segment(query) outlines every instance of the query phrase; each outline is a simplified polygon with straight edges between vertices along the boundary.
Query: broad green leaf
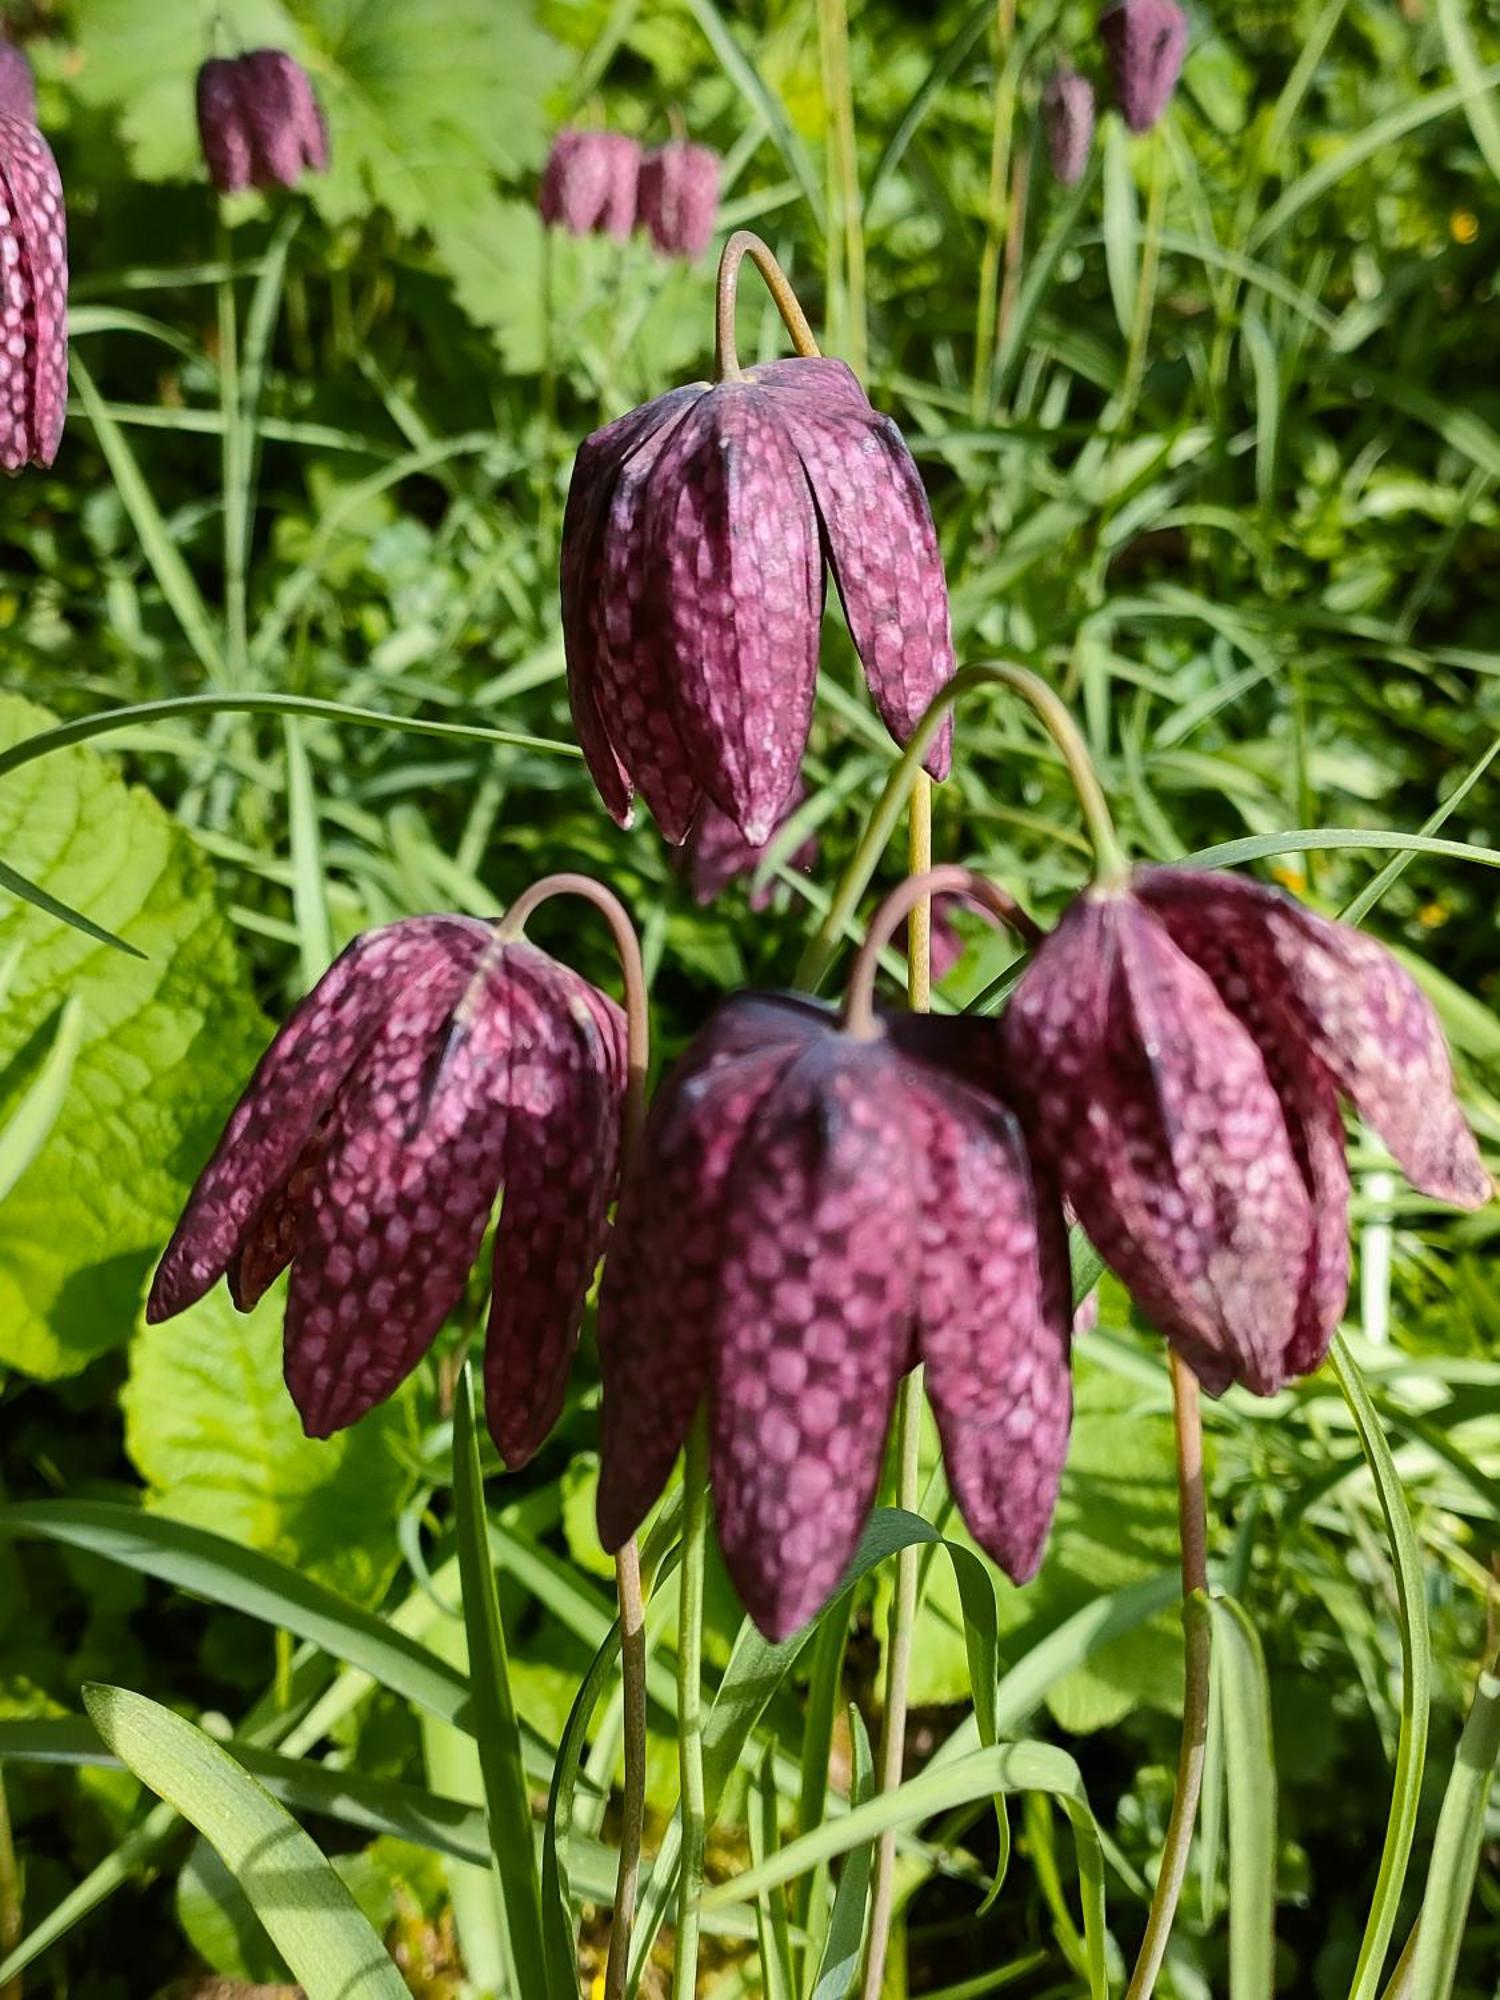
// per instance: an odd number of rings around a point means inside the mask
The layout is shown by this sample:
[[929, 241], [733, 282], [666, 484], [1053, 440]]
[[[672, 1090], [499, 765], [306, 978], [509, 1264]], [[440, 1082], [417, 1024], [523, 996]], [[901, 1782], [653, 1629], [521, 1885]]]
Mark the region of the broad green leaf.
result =
[[460, 1374], [454, 1420], [454, 1500], [473, 1706], [493, 1858], [505, 1906], [509, 1949], [520, 1993], [541, 1995], [549, 1991], [533, 1823], [523, 1760], [521, 1736], [510, 1685], [506, 1638], [500, 1614], [490, 1550], [476, 1431], [472, 1374], [466, 1366]]
[[1256, 1631], [1240, 1604], [1221, 1596], [1210, 1601], [1214, 1625], [1214, 1656], [1220, 1663], [1225, 1735], [1225, 1772], [1228, 1801], [1229, 1863], [1229, 2000], [1272, 2000], [1274, 1981], [1276, 1885], [1276, 1775], [1272, 1748], [1269, 1687], [1264, 1658]]
[[[0, 1028], [0, 1118], [13, 1117], [33, 1075], [30, 1063], [14, 1061], [68, 998], [81, 1016], [69, 1087], [41, 1147], [0, 1208], [0, 1360], [29, 1374], [53, 1377], [77, 1372], [96, 1354], [123, 1343], [135, 1322], [143, 1282], [177, 1218], [192, 1174], [201, 1166], [266, 1037], [206, 869], [188, 840], [147, 793], [125, 786], [106, 763], [86, 749], [66, 748], [0, 776], [0, 849], [25, 874], [122, 936], [146, 955], [127, 961], [29, 906], [0, 901], [0, 955], [20, 948]], [[14, 696], [0, 696], [0, 754], [17, 754], [55, 718]]]
[[1479, 1677], [1474, 1700], [1460, 1740], [1439, 1817], [1423, 1901], [1410, 1990], [1422, 2000], [1447, 2000], [1454, 1982], [1485, 1835], [1487, 1806], [1500, 1753], [1500, 1676], [1493, 1666]]
[[310, 2000], [404, 2000], [407, 1990], [383, 1946], [328, 1860], [285, 1810], [220, 1746], [193, 1724], [146, 1698], [118, 1688], [93, 1684], [85, 1689], [85, 1704], [102, 1737], [138, 1777], [209, 1839]]
[[[1332, 1365], [1354, 1421], [1374, 1481], [1396, 1575], [1403, 1670], [1401, 1720], [1391, 1803], [1379, 1870], [1350, 1993], [1352, 2000], [1374, 2000], [1398, 1913], [1418, 1815], [1428, 1729], [1432, 1664], [1423, 1558], [1399, 1473], [1363, 1378], [1342, 1335], [1335, 1335], [1331, 1353]], [[1234, 1710], [1226, 1707], [1226, 1726], [1232, 1735]]]
[[398, 1560], [394, 1524], [413, 1487], [400, 1448], [410, 1422], [402, 1399], [384, 1404], [356, 1426], [326, 1440], [308, 1439], [286, 1390], [281, 1361], [285, 1288], [279, 1284], [247, 1316], [236, 1312], [222, 1287], [176, 1319], [140, 1328], [131, 1346], [129, 1374], [122, 1398], [128, 1452], [147, 1486], [147, 1506], [273, 1556], [360, 1603], [378, 1597]]

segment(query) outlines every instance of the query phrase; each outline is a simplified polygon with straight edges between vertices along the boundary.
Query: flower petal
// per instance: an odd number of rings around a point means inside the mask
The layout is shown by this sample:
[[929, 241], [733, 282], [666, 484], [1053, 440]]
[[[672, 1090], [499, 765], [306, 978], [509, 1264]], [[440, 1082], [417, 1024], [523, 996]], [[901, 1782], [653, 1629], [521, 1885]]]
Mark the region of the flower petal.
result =
[[1463, 1207], [1480, 1207], [1494, 1191], [1455, 1096], [1451, 1060], [1435, 1011], [1417, 984], [1389, 951], [1362, 931], [1323, 919], [1289, 898], [1244, 878], [1202, 871], [1153, 869], [1139, 871], [1140, 891], [1193, 955], [1202, 932], [1230, 926], [1247, 975], [1262, 990], [1278, 990], [1306, 1047], [1387, 1145], [1412, 1184], [1424, 1192]]
[[799, 459], [766, 394], [745, 382], [728, 382], [701, 397], [651, 472], [645, 531], [655, 561], [661, 564], [661, 643], [679, 731], [699, 782], [755, 846], [769, 839], [796, 785], [812, 718], [822, 606], [822, 564], [813, 503]]
[[399, 995], [334, 1104], [326, 1147], [299, 1221], [286, 1318], [284, 1359], [287, 1384], [309, 1436], [325, 1436], [352, 1423], [392, 1392], [422, 1357], [464, 1291], [497, 1195], [503, 1156], [515, 996], [506, 971], [504, 948], [492, 945], [476, 967], [449, 966], [442, 975]]
[[67, 253], [65, 204], [60, 178], [50, 147], [33, 124], [0, 116], [0, 266], [0, 469], [15, 472], [29, 462], [46, 467], [54, 460], [65, 422], [67, 378]]
[[1212, 1394], [1238, 1378], [1263, 1394], [1277, 1387], [1293, 1331], [1311, 1237], [1311, 1208], [1276, 1095], [1254, 1041], [1217, 996], [1209, 979], [1132, 897], [1090, 893], [1075, 903], [1030, 963], [1004, 1017], [1009, 1073], [1033, 1144], [1054, 1171], [1091, 1239], [1165, 1335], [1177, 1344]]
[[367, 932], [352, 943], [292, 1013], [263, 1056], [193, 1192], [156, 1273], [147, 1310], [149, 1321], [165, 1320], [199, 1299], [227, 1268], [267, 1203], [292, 1171], [349, 1074], [402, 994], [471, 967], [490, 941], [490, 926], [463, 918], [421, 918]]
[[720, 1546], [746, 1610], [767, 1637], [780, 1640], [812, 1618], [839, 1583], [873, 1502], [896, 1385], [911, 1356], [918, 1222], [912, 1184], [913, 1133], [903, 1107], [897, 1059], [880, 1043], [836, 1043], [830, 1038], [795, 1061], [768, 1092], [736, 1157], [710, 1334], [713, 1351], [712, 1474]]
[[1016, 1121], [1002, 1106], [972, 1090], [907, 1064], [909, 1100], [922, 1120], [920, 1147], [924, 1170], [917, 1336], [952, 1490], [973, 1537], [1017, 1584], [1028, 1580], [1039, 1566], [1056, 1499], [1071, 1423], [1070, 1341], [1071, 1293], [1066, 1233], [1056, 1194], [1034, 1174]]
[[236, 60], [225, 58], [210, 58], [199, 68], [196, 85], [196, 101], [200, 143], [210, 178], [219, 194], [242, 192], [250, 186], [252, 169], [250, 133], [240, 105]]
[[486, 1407], [490, 1431], [508, 1468], [520, 1469], [544, 1441], [561, 1412], [585, 1301], [605, 1238], [607, 1209], [615, 1194], [623, 1079], [594, 1009], [613, 1005], [595, 990], [585, 999], [580, 977], [529, 946], [513, 944], [506, 953], [512, 1044], [506, 1107], [502, 1210], [495, 1240], [493, 1288], [485, 1355]]

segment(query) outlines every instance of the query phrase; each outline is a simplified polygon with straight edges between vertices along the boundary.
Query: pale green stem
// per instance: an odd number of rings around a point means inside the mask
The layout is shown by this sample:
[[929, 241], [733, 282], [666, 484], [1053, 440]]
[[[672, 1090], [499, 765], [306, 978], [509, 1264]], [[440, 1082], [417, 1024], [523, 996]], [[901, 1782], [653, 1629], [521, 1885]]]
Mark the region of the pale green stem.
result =
[[715, 381], [740, 380], [742, 373], [737, 354], [735, 319], [740, 268], [747, 255], [753, 261], [775, 303], [797, 354], [805, 358], [818, 358], [820, 349], [785, 272], [767, 245], [751, 231], [732, 233], [721, 254], [716, 283], [715, 346]]
[[706, 1799], [703, 1758], [702, 1663], [703, 1598], [708, 1508], [707, 1438], [705, 1418], [700, 1410], [689, 1436], [683, 1472], [684, 1502], [677, 1665], [679, 1762], [682, 1839], [675, 1955], [671, 1990], [672, 2000], [696, 2000], [700, 1920], [699, 1906], [706, 1848]]
[[814, 991], [826, 973], [846, 928], [876, 869], [921, 772], [922, 764], [949, 711], [970, 692], [980, 687], [1002, 687], [1021, 696], [1034, 709], [1059, 751], [1076, 790], [1095, 857], [1097, 881], [1108, 887], [1127, 877], [1129, 868], [1102, 789], [1079, 731], [1062, 699], [1031, 670], [1004, 662], [981, 662], [961, 668], [929, 704], [887, 780], [855, 852], [795, 973], [796, 985]]
[[1122, 436], [1130, 431], [1144, 378], [1147, 349], [1157, 287], [1165, 209], [1167, 156], [1159, 127], [1150, 135], [1150, 178], [1147, 213], [1138, 278], [1138, 285], [1120, 404], [1112, 428]]
[[846, 286], [845, 333], [848, 363], [862, 378], [866, 370], [868, 340], [862, 207], [859, 185], [852, 86], [849, 67], [849, 45], [846, 0], [819, 0], [820, 34], [825, 108], [830, 130], [832, 162], [838, 189], [838, 208], [843, 234], [843, 257]]
[[248, 632], [245, 513], [248, 483], [239, 363], [238, 323], [228, 228], [219, 222], [220, 262], [227, 268], [217, 287], [220, 397], [222, 429], [221, 451], [222, 523], [227, 678], [231, 686], [243, 687], [248, 680]]
[[986, 214], [986, 236], [980, 264], [975, 330], [975, 347], [971, 401], [973, 419], [980, 423], [987, 417], [997, 320], [997, 298], [1001, 253], [1006, 227], [1006, 203], [1015, 108], [1015, 87], [1009, 60], [1015, 25], [1015, 0], [998, 0], [997, 12], [991, 158]]

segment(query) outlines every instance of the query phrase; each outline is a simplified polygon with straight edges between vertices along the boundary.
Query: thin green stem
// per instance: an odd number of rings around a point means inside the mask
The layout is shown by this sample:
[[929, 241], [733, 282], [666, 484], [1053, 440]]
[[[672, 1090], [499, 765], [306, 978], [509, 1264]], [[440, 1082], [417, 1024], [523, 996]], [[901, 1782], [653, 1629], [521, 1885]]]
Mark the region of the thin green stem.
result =
[[1149, 2000], [1165, 1955], [1186, 1874], [1201, 1790], [1207, 1739], [1211, 1663], [1206, 1564], [1206, 1517], [1200, 1401], [1197, 1380], [1175, 1352], [1171, 1357], [1185, 1638], [1184, 1709], [1177, 1779], [1160, 1865], [1143, 1938], [1125, 2000]]
[[[23, 1927], [23, 1907], [20, 1877], [13, 1843], [11, 1823], [2, 1772], [0, 1772], [0, 1958], [9, 1959], [21, 1939]], [[21, 2000], [22, 1990], [21, 1976], [19, 1971], [0, 1988], [0, 2000]]]
[[679, 1761], [682, 1841], [675, 1956], [671, 1990], [672, 2000], [696, 2000], [701, 1898], [706, 1842], [706, 1799], [703, 1758], [702, 1659], [703, 1594], [708, 1512], [707, 1439], [705, 1417], [700, 1410], [688, 1438], [683, 1475], [684, 1499], [677, 1664]]
[[837, 187], [837, 212], [842, 226], [844, 275], [846, 284], [845, 343], [849, 365], [862, 377], [866, 369], [868, 339], [862, 206], [859, 186], [846, 0], [819, 0], [820, 39], [825, 107], [829, 125], [832, 165]]
[[[221, 451], [223, 570], [224, 574], [226, 666], [230, 686], [244, 686], [248, 679], [248, 624], [245, 557], [246, 541], [244, 515], [248, 479], [239, 362], [238, 320], [233, 275], [226, 271], [217, 287], [220, 400], [222, 428]], [[220, 261], [227, 267], [231, 264], [228, 228], [219, 221]]]
[[[872, 917], [850, 973], [846, 989], [843, 1023], [844, 1031], [859, 1038], [879, 1034], [874, 1007], [874, 986], [880, 959], [901, 921], [930, 910], [933, 897], [947, 894], [968, 896], [1014, 930], [1029, 948], [1039, 943], [1045, 934], [1004, 888], [976, 871], [953, 863], [912, 873], [885, 897]], [[930, 944], [914, 925], [908, 932], [908, 999], [914, 1011], [926, 1011], [930, 993], [930, 975], [918, 983], [923, 974], [930, 974]]]
[[974, 421], [981, 422], [987, 417], [997, 318], [997, 299], [1001, 254], [1006, 228], [1006, 200], [1015, 109], [1015, 83], [1009, 59], [1015, 30], [1015, 0], [997, 0], [995, 82], [992, 116], [992, 138], [984, 249], [981, 256], [976, 313], [971, 405]]
[[929, 704], [888, 778], [857, 847], [797, 968], [794, 983], [811, 992], [821, 983], [920, 776], [924, 760], [948, 713], [969, 693], [981, 687], [1001, 687], [1021, 696], [1035, 711], [1057, 747], [1076, 790], [1096, 860], [1096, 879], [1106, 887], [1124, 882], [1129, 866], [1083, 738], [1061, 698], [1031, 670], [1006, 662], [981, 662], [962, 667]]
[[636, 1911], [645, 1806], [647, 1726], [645, 1607], [637, 1539], [633, 1535], [616, 1554], [615, 1563], [621, 1630], [621, 1663], [624, 1718], [624, 1792], [615, 1895], [604, 1983], [604, 2000], [625, 2000], [630, 1949]]
[[765, 242], [752, 232], [741, 230], [730, 235], [721, 255], [716, 284], [715, 339], [715, 381], [741, 380], [743, 372], [738, 361], [735, 322], [740, 267], [747, 256], [755, 264], [780, 314], [796, 353], [803, 358], [817, 358], [821, 351], [796, 295], [780, 264]]
[[1150, 135], [1150, 182], [1136, 298], [1122, 392], [1112, 428], [1121, 435], [1129, 432], [1143, 384], [1147, 349], [1157, 287], [1165, 209], [1167, 155], [1159, 127]]

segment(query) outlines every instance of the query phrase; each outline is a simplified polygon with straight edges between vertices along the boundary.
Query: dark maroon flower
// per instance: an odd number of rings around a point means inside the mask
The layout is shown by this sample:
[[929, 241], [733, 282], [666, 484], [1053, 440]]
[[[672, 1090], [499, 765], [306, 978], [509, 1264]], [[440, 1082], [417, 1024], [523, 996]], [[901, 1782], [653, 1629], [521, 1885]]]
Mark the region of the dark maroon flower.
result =
[[1095, 122], [1095, 101], [1093, 87], [1085, 77], [1069, 67], [1061, 67], [1052, 74], [1042, 92], [1042, 114], [1053, 176], [1064, 186], [1074, 186], [1081, 179], [1089, 157]]
[[65, 420], [67, 383], [67, 234], [63, 190], [52, 151], [30, 118], [0, 114], [0, 469], [13, 474], [30, 463], [49, 467], [56, 455]]
[[625, 1062], [623, 1019], [615, 1005], [576, 974], [525, 942], [500, 940], [492, 925], [463, 917], [424, 917], [396, 923], [357, 938], [292, 1014], [265, 1054], [195, 1189], [153, 1281], [147, 1318], [159, 1322], [197, 1301], [226, 1271], [235, 1305], [247, 1311], [290, 1262], [285, 1348], [286, 1381], [310, 1436], [325, 1436], [352, 1423], [392, 1392], [417, 1364], [462, 1296], [500, 1187], [506, 1192], [496, 1239], [485, 1374], [489, 1426], [508, 1465], [524, 1464], [556, 1419], [615, 1183]]
[[[746, 841], [735, 822], [712, 803], [704, 803], [683, 850], [691, 890], [699, 906], [711, 905], [728, 885], [744, 875], [753, 874], [763, 860], [770, 842], [757, 846]], [[807, 872], [815, 865], [820, 845], [815, 834], [810, 834], [786, 858], [786, 866]], [[750, 891], [749, 907], [757, 913], [769, 908], [777, 886], [773, 877]], [[798, 780], [782, 823], [805, 802], [805, 787]], [[772, 837], [773, 842], [782, 829], [779, 825]]]
[[34, 77], [29, 60], [21, 49], [6, 39], [0, 37], [0, 117], [17, 119], [25, 123], [36, 124], [36, 94]]
[[1034, 1151], [1052, 1168], [1094, 1244], [1214, 1394], [1236, 1379], [1265, 1394], [1320, 1363], [1344, 1308], [1348, 1278], [1348, 1180], [1339, 1097], [1348, 1097], [1422, 1191], [1470, 1208], [1486, 1201], [1492, 1188], [1455, 1100], [1448, 1054], [1431, 1008], [1401, 966], [1373, 940], [1245, 879], [1198, 871], [1146, 867], [1123, 889], [1093, 889], [1075, 903], [1035, 955], [1003, 1018], [1006, 1064]]
[[787, 996], [741, 995], [726, 1002], [689, 1048], [658, 1095], [622, 1203], [600, 1301], [600, 1345], [604, 1390], [599, 1526], [606, 1547], [621, 1546], [659, 1495], [700, 1401], [709, 1397], [712, 1481], [721, 1547], [747, 1610], [773, 1639], [799, 1628], [838, 1585], [873, 1501], [896, 1387], [903, 1372], [923, 1360], [954, 1494], [975, 1537], [1017, 1581], [1036, 1571], [1053, 1509], [1070, 1419], [1068, 1259], [1058, 1200], [1032, 1170], [1014, 1117], [952, 1068], [948, 1023], [911, 1017], [880, 1025], [870, 1039], [845, 1032], [827, 1009]]
[[630, 236], [637, 219], [637, 193], [643, 154], [635, 139], [605, 131], [566, 130], [558, 134], [544, 169], [538, 203], [543, 221], [575, 235], [605, 233], [623, 242]]
[[295, 186], [305, 170], [324, 171], [329, 159], [327, 127], [311, 83], [303, 68], [283, 51], [264, 48], [231, 58], [211, 58], [200, 67], [197, 80], [197, 111], [201, 145], [210, 178], [220, 194], [239, 193], [250, 187]]
[[1140, 134], [1155, 126], [1169, 103], [1184, 61], [1188, 40], [1188, 18], [1176, 0], [1122, 0], [1103, 14], [1098, 24], [1112, 70], [1117, 103], [1129, 129]]
[[695, 259], [702, 256], [712, 241], [717, 213], [721, 164], [718, 154], [709, 148], [683, 141], [674, 141], [645, 155], [640, 172], [637, 219], [645, 226], [656, 248], [665, 255]]
[[[768, 840], [793, 793], [811, 725], [827, 559], [878, 710], [894, 736], [903, 742], [953, 669], [946, 586], [933, 523], [919, 474], [894, 423], [874, 411], [851, 371], [837, 359], [775, 361], [723, 382], [677, 388], [592, 435], [577, 454], [564, 525], [562, 603], [570, 691], [579, 738], [604, 802], [623, 825], [638, 789], [668, 841], [684, 841], [706, 794], [756, 847]], [[951, 732], [945, 727], [926, 761], [937, 778], [949, 767]]]

